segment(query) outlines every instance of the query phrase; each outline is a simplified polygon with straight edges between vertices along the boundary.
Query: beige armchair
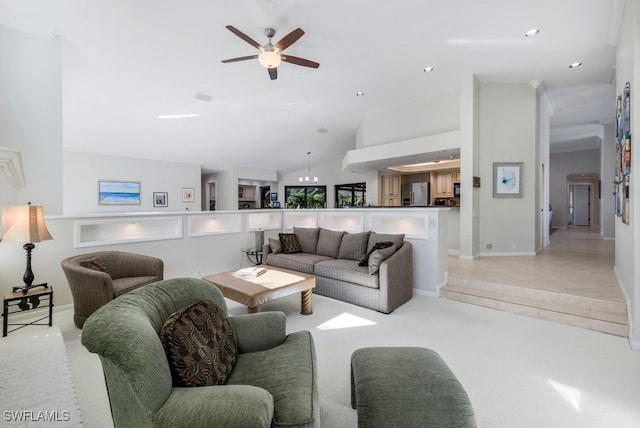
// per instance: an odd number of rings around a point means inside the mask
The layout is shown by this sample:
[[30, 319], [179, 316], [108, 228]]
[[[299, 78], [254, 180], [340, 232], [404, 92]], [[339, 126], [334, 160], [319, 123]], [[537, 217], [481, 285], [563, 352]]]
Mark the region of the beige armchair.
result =
[[85, 321], [92, 313], [105, 304], [119, 296], [144, 285], [162, 280], [163, 276], [164, 265], [162, 260], [149, 256], [117, 251], [102, 251], [75, 256], [62, 261], [61, 265], [66, 277], [73, 296], [74, 304], [74, 322], [77, 327], [82, 328]]

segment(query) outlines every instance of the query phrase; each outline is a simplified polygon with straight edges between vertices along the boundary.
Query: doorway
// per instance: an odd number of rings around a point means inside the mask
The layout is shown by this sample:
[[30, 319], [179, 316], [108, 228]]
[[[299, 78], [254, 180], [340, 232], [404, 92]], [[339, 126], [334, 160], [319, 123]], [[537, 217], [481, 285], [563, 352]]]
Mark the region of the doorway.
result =
[[582, 226], [591, 226], [592, 224], [591, 214], [592, 196], [591, 184], [569, 184], [569, 195], [568, 218], [567, 223], [569, 227]]

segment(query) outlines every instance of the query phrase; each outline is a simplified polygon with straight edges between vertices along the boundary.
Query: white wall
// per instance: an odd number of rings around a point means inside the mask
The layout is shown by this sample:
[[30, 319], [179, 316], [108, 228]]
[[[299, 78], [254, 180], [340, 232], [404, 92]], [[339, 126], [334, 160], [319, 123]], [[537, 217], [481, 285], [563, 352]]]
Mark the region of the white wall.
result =
[[427, 135], [439, 134], [459, 129], [460, 125], [459, 90], [443, 93], [417, 104], [408, 104], [399, 108], [395, 105], [394, 109], [366, 117], [358, 128], [356, 139], [356, 148], [360, 148], [421, 137]]
[[615, 239], [614, 197], [613, 193], [615, 173], [615, 158], [616, 154], [615, 143], [615, 123], [604, 125], [603, 140], [600, 150], [600, 168], [601, 190], [600, 218], [601, 220], [601, 234], [604, 239]]
[[[482, 185], [480, 189], [480, 202], [482, 213], [480, 220], [480, 239], [482, 255], [531, 254], [535, 254], [535, 230], [537, 190], [536, 175], [536, 130], [537, 100], [535, 89], [527, 83], [481, 83], [480, 88], [480, 137], [479, 150]], [[523, 162], [523, 198], [493, 198], [493, 162]], [[487, 249], [487, 244], [492, 244], [492, 249]]]
[[[630, 224], [623, 224], [619, 217], [615, 217], [615, 267], [619, 280], [628, 302], [631, 326], [630, 331], [630, 343], [636, 349], [640, 349], [640, 277], [636, 267], [640, 265], [640, 201], [635, 195], [640, 185], [640, 175], [637, 171], [640, 164], [639, 150], [634, 150], [632, 145], [631, 161], [632, 169], [630, 187], [630, 199], [631, 209]], [[621, 94], [627, 81], [631, 81], [631, 135], [636, 136], [640, 135], [640, 10], [640, 3], [636, 0], [625, 1], [625, 9], [623, 15], [623, 20], [617, 47], [616, 78], [616, 94]]]
[[[64, 162], [63, 179], [64, 194], [63, 199], [63, 211], [65, 215], [96, 213], [100, 214], [111, 213], [163, 211], [201, 211], [201, 174], [199, 165], [102, 155], [65, 151], [63, 155]], [[99, 205], [98, 200], [98, 180], [131, 181], [141, 182], [141, 205]], [[168, 207], [153, 207], [153, 192], [168, 192]], [[182, 188], [194, 188], [195, 202], [182, 202]]]
[[0, 145], [20, 149], [25, 175], [26, 186], [18, 192], [11, 190], [3, 179], [0, 205], [25, 204], [30, 201], [35, 205], [42, 205], [46, 214], [62, 214], [62, 112], [61, 53], [60, 40], [45, 40], [0, 25], [0, 50], [2, 57], [0, 61]]
[[[598, 173], [600, 170], [600, 149], [591, 149], [587, 150], [563, 153], [554, 153], [550, 155], [550, 185], [549, 189], [550, 195], [549, 201], [553, 210], [553, 215], [551, 223], [553, 227], [567, 227], [568, 202], [567, 175], [577, 173]], [[613, 186], [601, 190], [610, 192]]]

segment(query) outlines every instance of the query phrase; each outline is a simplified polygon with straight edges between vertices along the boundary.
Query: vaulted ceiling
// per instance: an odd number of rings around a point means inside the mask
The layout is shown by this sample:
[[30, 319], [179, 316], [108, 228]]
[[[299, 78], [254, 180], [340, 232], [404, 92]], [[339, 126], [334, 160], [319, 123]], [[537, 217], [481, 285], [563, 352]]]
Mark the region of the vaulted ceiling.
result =
[[[202, 164], [203, 171], [216, 171], [235, 164], [292, 171], [306, 168], [306, 152], [312, 151], [314, 164], [340, 159], [355, 146], [356, 129], [364, 117], [429, 100], [433, 95], [456, 91], [462, 78], [472, 73], [482, 82], [517, 82], [544, 83], [555, 111], [551, 133], [553, 143], [573, 148], [596, 141], [599, 124], [613, 121], [615, 53], [623, 0], [469, 0], [373, 2], [369, 0], [181, 0], [0, 0], [0, 24], [41, 38], [60, 41], [62, 49], [64, 148], [69, 150]], [[266, 44], [265, 27], [275, 28], [274, 42], [299, 26], [307, 33], [285, 52], [320, 63], [318, 70], [285, 63], [278, 68], [278, 80], [270, 80], [266, 69], [255, 60], [223, 64], [223, 59], [255, 54], [259, 51], [226, 29], [231, 24], [259, 43]], [[537, 35], [528, 37], [524, 34], [532, 28], [540, 29]], [[573, 62], [582, 62], [581, 67], [568, 68]]]

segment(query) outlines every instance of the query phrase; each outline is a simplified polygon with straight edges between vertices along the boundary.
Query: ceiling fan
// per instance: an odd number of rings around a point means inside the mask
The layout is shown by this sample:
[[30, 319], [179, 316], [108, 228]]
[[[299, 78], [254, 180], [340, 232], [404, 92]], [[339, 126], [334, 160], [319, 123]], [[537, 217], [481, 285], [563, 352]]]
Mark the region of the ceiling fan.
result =
[[303, 30], [298, 28], [290, 32], [274, 45], [272, 44], [271, 39], [275, 34], [274, 28], [266, 28], [264, 32], [269, 40], [267, 44], [261, 45], [241, 31], [228, 24], [225, 28], [262, 52], [259, 54], [222, 60], [223, 63], [235, 62], [253, 59], [258, 59], [261, 65], [268, 69], [269, 77], [273, 80], [277, 79], [277, 66], [283, 61], [293, 64], [313, 68], [319, 68], [319, 63], [302, 58], [284, 54], [282, 52], [294, 43], [305, 34]]

